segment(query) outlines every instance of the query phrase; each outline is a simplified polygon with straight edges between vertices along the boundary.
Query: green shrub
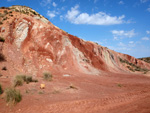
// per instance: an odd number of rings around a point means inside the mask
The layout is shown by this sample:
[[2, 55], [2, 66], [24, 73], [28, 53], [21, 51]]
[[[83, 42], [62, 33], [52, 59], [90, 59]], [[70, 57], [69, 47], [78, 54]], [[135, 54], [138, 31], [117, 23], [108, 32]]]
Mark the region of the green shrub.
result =
[[51, 73], [46, 72], [44, 73], [43, 74], [43, 78], [48, 81], [52, 81], [53, 76], [52, 75]]
[[26, 77], [23, 75], [17, 75], [14, 80], [14, 84], [15, 88], [17, 86], [22, 86], [24, 82]]
[[3, 92], [3, 90], [1, 84], [0, 85], [0, 94], [4, 93]]
[[29, 83], [33, 81], [32, 78], [32, 76], [26, 76], [25, 82], [28, 84]]
[[6, 102], [11, 104], [15, 104], [21, 101], [22, 97], [22, 94], [21, 96], [20, 91], [13, 88], [9, 88], [5, 90], [5, 98]]
[[25, 80], [24, 80], [27, 84], [31, 82], [38, 82], [38, 80], [37, 79], [33, 79], [32, 76], [25, 76]]
[[38, 80], [32, 78], [32, 76], [21, 75], [17, 75], [15, 78], [14, 83], [15, 88], [17, 86], [22, 86], [25, 81], [27, 84], [31, 82], [38, 82]]

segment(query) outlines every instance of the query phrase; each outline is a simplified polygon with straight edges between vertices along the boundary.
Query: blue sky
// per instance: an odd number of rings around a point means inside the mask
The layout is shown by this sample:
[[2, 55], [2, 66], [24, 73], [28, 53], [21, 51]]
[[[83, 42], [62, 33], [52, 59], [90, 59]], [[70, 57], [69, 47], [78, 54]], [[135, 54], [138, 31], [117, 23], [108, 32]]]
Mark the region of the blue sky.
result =
[[23, 5], [31, 7], [39, 13], [47, 18], [55, 25], [69, 33], [88, 41], [93, 41], [98, 43], [103, 46], [107, 47], [118, 52], [119, 52], [131, 55], [137, 58], [142, 57], [146, 57], [150, 56], [150, 0], [0, 0], [0, 7], [4, 6], [7, 7], [13, 5]]

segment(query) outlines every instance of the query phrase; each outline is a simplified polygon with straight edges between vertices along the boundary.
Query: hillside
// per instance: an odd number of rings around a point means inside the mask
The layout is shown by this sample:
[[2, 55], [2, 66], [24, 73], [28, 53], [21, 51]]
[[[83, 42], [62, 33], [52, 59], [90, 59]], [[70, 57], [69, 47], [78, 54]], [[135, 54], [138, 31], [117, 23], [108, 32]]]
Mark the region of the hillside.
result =
[[[97, 113], [100, 111], [108, 112], [112, 111], [116, 113], [120, 110], [126, 112], [126, 108], [128, 108], [130, 112], [136, 112], [140, 112], [141, 108], [146, 111], [150, 111], [150, 109], [145, 109], [150, 103], [148, 95], [150, 94], [149, 89], [150, 84], [149, 79], [150, 63], [141, 60], [126, 54], [119, 53], [90, 41], [86, 41], [70, 34], [55, 26], [44, 17], [31, 8], [24, 6], [12, 6], [8, 8], [2, 7], [0, 10], [0, 82], [2, 84], [3, 90], [11, 86], [16, 75], [30, 75], [34, 78], [38, 79], [38, 83], [32, 83], [17, 87], [23, 95], [23, 100], [11, 110], [15, 112], [21, 111], [24, 113], [30, 112], [31, 113], [37, 112], [38, 113], [51, 111], [54, 113], [92, 113]], [[53, 76], [53, 81], [51, 82], [44, 81], [42, 77], [45, 72], [51, 73]], [[5, 104], [4, 97], [0, 103], [0, 112], [11, 112]], [[46, 84], [46, 89], [41, 89], [39, 88], [40, 84]], [[134, 106], [140, 106], [137, 111]], [[143, 105], [146, 101], [147, 105]]]
[[150, 57], [145, 57], [143, 58], [139, 58], [139, 59], [144, 61], [148, 63], [150, 63]]
[[[137, 71], [144, 72], [150, 69], [150, 64], [144, 62], [128, 55], [118, 53], [89, 41], [85, 41], [67, 33], [55, 26], [42, 16], [30, 8], [23, 6], [13, 6], [7, 9], [1, 9], [0, 13], [2, 18], [0, 20], [2, 24], [0, 26], [0, 37], [5, 40], [4, 45], [2, 41], [3, 46], [2, 53], [6, 56], [7, 62], [12, 62], [14, 70], [16, 70], [22, 73], [31, 73], [37, 75], [44, 71], [44, 70], [54, 72], [59, 68], [61, 71], [68, 72], [72, 72], [74, 71], [82, 73], [93, 74], [100, 74], [101, 71], [108, 72], [106, 71], [113, 72], [135, 72]], [[22, 66], [23, 70], [19, 68]]]

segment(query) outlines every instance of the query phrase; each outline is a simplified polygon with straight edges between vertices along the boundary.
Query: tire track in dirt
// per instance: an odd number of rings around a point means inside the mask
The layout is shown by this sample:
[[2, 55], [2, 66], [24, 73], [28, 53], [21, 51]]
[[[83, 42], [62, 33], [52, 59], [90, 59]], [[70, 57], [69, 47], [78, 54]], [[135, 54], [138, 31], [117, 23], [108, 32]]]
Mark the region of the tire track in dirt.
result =
[[[21, 110], [22, 113], [25, 112], [32, 113], [36, 112], [37, 113], [94, 113], [101, 111], [105, 112], [112, 109], [116, 109], [121, 106], [125, 104], [129, 104], [133, 102], [141, 99], [146, 97], [150, 95], [150, 91], [140, 91], [138, 92], [134, 92], [123, 94], [116, 95], [113, 97], [107, 97], [100, 99], [96, 99], [82, 100], [70, 101], [60, 102], [53, 104], [45, 104], [41, 106], [32, 106], [32, 107], [27, 109]], [[14, 113], [18, 113], [20, 112], [16, 112]]]

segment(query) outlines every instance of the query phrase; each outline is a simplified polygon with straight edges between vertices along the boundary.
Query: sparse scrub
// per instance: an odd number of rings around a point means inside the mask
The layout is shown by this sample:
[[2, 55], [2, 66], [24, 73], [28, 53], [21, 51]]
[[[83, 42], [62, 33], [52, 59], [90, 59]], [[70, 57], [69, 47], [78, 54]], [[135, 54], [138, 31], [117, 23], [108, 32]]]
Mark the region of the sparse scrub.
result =
[[1, 52], [0, 55], [0, 62], [6, 61], [5, 57]]
[[53, 75], [50, 73], [47, 72], [43, 73], [43, 76], [44, 80], [48, 81], [52, 81]]
[[25, 79], [24, 80], [27, 84], [31, 82], [38, 82], [38, 80], [37, 79], [33, 79], [32, 76], [25, 76]]
[[1, 69], [5, 71], [8, 69], [5, 67], [5, 66]]
[[146, 57], [144, 58], [139, 58], [139, 59], [144, 61], [148, 63], [150, 63], [150, 57]]
[[147, 74], [148, 71], [144, 71], [143, 75], [144, 74]]
[[4, 93], [3, 92], [3, 90], [1, 84], [0, 85], [0, 94]]
[[14, 80], [14, 84], [15, 88], [17, 86], [22, 86], [25, 80], [25, 76], [23, 75], [17, 75]]
[[69, 87], [69, 89], [77, 89], [77, 87], [75, 87], [75, 86], [71, 84]]
[[22, 100], [22, 96], [19, 90], [17, 90], [13, 88], [9, 88], [5, 90], [5, 99], [7, 103], [11, 104], [15, 104], [21, 101]]
[[147, 73], [149, 70], [145, 68], [142, 68], [132, 63], [127, 61], [128, 60], [124, 60], [120, 58], [119, 59], [121, 63], [124, 63], [128, 65], [127, 68], [132, 71], [134, 71], [132, 72], [138, 71], [142, 72]]
[[31, 82], [38, 82], [38, 80], [32, 78], [32, 76], [21, 75], [17, 75], [15, 78], [14, 83], [15, 88], [17, 86], [22, 86], [25, 81], [27, 84]]
[[[2, 37], [0, 37], [0, 42], [5, 42], [5, 39]], [[0, 22], [0, 24], [1, 24], [1, 23]], [[3, 24], [3, 23], [2, 22], [2, 24]]]
[[3, 21], [8, 19], [8, 17], [4, 17], [6, 18], [3, 18]]
[[134, 72], [135, 72], [135, 70], [129, 66], [127, 66], [128, 69]]
[[8, 14], [8, 11], [6, 10], [3, 11], [5, 12], [3, 13]]
[[121, 86], [123, 85], [118, 83], [117, 86], [119, 87], [123, 87]]
[[32, 76], [26, 76], [24, 81], [28, 84], [29, 83], [33, 81], [32, 78]]

